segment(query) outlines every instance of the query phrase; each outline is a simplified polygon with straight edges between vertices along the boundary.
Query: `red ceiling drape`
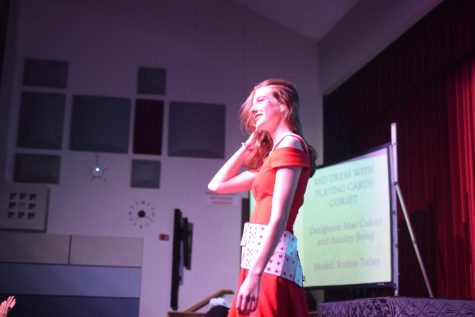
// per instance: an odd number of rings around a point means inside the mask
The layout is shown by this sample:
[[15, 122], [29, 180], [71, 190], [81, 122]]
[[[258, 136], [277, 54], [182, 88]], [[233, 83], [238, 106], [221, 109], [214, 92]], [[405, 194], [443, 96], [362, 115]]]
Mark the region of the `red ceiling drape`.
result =
[[[475, 127], [475, 1], [468, 0], [444, 1], [417, 24], [332, 94], [324, 98], [324, 120], [325, 163], [328, 164], [388, 142], [390, 138], [390, 124], [395, 121], [398, 126], [399, 183], [410, 214], [411, 221], [435, 296], [442, 297], [475, 298]], [[399, 216], [399, 250], [400, 294], [410, 296], [428, 296], [404, 220]]]

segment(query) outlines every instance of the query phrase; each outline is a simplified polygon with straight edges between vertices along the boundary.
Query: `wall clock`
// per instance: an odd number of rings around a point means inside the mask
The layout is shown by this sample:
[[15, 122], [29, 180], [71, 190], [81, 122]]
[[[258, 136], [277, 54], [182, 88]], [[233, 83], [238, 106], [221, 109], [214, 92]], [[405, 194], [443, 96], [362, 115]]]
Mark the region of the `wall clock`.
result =
[[138, 200], [131, 204], [128, 212], [129, 216], [129, 220], [136, 228], [143, 229], [154, 223], [155, 220], [156, 210], [154, 206], [151, 203], [144, 200]]

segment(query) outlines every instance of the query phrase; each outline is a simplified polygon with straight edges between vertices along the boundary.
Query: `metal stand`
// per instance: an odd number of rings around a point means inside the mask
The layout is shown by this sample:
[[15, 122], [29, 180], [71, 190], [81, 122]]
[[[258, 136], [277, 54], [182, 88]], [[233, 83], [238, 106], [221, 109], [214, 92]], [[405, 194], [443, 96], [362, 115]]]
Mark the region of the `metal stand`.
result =
[[419, 249], [414, 235], [409, 217], [407, 211], [403, 198], [398, 182], [397, 184], [396, 182], [395, 186], [401, 207], [409, 233], [411, 238], [412, 242], [419, 264], [421, 270], [424, 278], [425, 284], [431, 298], [433, 298], [433, 294], [431, 286], [429, 281], [427, 275], [423, 261], [419, 251]]
[[[399, 185], [398, 181], [397, 158], [397, 142], [396, 127], [396, 123], [391, 123], [391, 154], [392, 176], [391, 174], [392, 182], [392, 189], [395, 212], [397, 212], [397, 202], [395, 201], [396, 195], [399, 200], [404, 217], [412, 242], [419, 264], [421, 270], [423, 275], [426, 287], [428, 291], [430, 297], [433, 298], [433, 294], [431, 286], [429, 281], [427, 275], [423, 261], [421, 256], [419, 250], [407, 211], [401, 191]], [[399, 294], [399, 288], [398, 290], [399, 281], [398, 277], [395, 277], [395, 295], [398, 296]], [[397, 224], [393, 224], [393, 230], [397, 230]], [[395, 265], [397, 266], [397, 262]], [[397, 254], [396, 257], [397, 260]]]
[[391, 228], [392, 241], [393, 275], [393, 280], [394, 296], [399, 296], [399, 255], [397, 213], [397, 194], [395, 186], [398, 180], [397, 148], [397, 144], [396, 123], [391, 123], [391, 143], [389, 149], [390, 174], [391, 184], [390, 192], [391, 196], [391, 217], [392, 221]]

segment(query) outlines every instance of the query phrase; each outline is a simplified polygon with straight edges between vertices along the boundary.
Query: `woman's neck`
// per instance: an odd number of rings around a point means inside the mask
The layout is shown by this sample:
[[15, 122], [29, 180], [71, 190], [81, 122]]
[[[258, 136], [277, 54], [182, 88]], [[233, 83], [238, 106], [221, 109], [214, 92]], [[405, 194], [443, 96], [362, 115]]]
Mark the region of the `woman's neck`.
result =
[[286, 126], [279, 126], [276, 130], [271, 133], [270, 134], [271, 137], [273, 141], [274, 146], [279, 143], [281, 139], [287, 135], [292, 134], [292, 131]]

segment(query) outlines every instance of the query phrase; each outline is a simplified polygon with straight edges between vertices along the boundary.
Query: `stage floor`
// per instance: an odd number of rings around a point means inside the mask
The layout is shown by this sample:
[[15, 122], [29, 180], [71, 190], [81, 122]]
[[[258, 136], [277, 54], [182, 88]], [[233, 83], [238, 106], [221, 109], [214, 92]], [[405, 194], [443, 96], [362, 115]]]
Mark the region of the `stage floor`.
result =
[[318, 304], [318, 317], [351, 316], [362, 316], [366, 317], [385, 316], [442, 316], [475, 316], [475, 300], [440, 299], [401, 297], [380, 297], [376, 298], [372, 298], [323, 303]]

